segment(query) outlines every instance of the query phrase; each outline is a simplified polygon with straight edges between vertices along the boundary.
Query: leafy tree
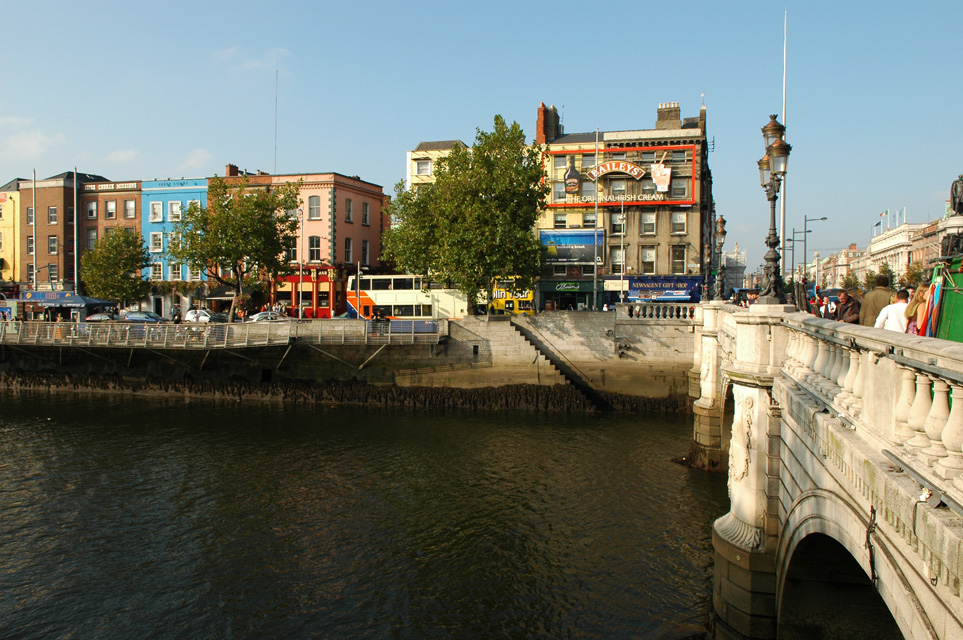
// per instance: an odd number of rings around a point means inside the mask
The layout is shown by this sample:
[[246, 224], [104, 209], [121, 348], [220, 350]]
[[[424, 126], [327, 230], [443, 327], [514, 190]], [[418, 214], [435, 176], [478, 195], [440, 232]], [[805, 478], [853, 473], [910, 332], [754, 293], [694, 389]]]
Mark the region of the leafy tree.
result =
[[[888, 263], [889, 262], [883, 262], [880, 267], [880, 275], [884, 275], [888, 277], [891, 285], [894, 284], [896, 280], [894, 272]], [[875, 284], [872, 286], [875, 287]]]
[[853, 290], [858, 289], [860, 285], [859, 280], [856, 274], [851, 272], [845, 276], [842, 287], [848, 290]]
[[904, 288], [908, 287], [919, 288], [921, 284], [926, 283], [926, 271], [923, 265], [918, 262], [912, 262], [909, 266], [905, 274], [899, 279], [899, 285]]
[[455, 147], [449, 155], [440, 160], [435, 182], [406, 192], [401, 182], [396, 186], [396, 195], [388, 209], [392, 224], [384, 236], [385, 255], [401, 269], [435, 281], [450, 282], [467, 297], [472, 313], [480, 293], [486, 292], [491, 300], [494, 282], [516, 276], [513, 285], [519, 289], [528, 288], [541, 269], [541, 248], [533, 229], [547, 192], [539, 147], [526, 145], [524, 132], [516, 122], [509, 127], [501, 116], [495, 116], [493, 132], [477, 131], [472, 149]]
[[189, 265], [191, 269], [207, 271], [209, 277], [223, 285], [232, 287], [235, 293], [228, 318], [233, 317], [245, 280], [272, 279], [286, 269], [284, 250], [296, 241], [299, 220], [285, 213], [298, 207], [301, 182], [266, 188], [250, 186], [246, 177], [233, 184], [215, 176], [208, 187], [208, 205], [205, 209], [194, 202], [175, 226], [169, 245], [168, 255], [171, 260]]
[[870, 269], [868, 269], [864, 275], [863, 283], [866, 290], [870, 290], [876, 287], [875, 282], [876, 272]]
[[82, 277], [85, 289], [89, 294], [95, 297], [126, 304], [147, 297], [151, 288], [151, 283], [143, 278], [138, 272], [150, 265], [150, 256], [139, 232], [134, 232], [118, 228], [114, 228], [99, 241], [94, 249], [84, 253], [81, 259]]

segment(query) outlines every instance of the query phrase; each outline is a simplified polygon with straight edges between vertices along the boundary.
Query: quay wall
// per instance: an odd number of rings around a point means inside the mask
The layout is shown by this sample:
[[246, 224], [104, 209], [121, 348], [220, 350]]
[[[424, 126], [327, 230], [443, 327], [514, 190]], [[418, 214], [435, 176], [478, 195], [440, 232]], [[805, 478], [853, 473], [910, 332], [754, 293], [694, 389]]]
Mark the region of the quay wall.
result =
[[[484, 317], [447, 322], [447, 334], [437, 343], [395, 344], [331, 344], [299, 338], [285, 345], [203, 350], [24, 345], [0, 344], [0, 374], [68, 375], [77, 378], [103, 377], [113, 379], [194, 383], [246, 384], [348, 382], [405, 387], [468, 389], [522, 385], [549, 386], [569, 384], [570, 378], [555, 365], [560, 362], [599, 392], [643, 398], [673, 399], [684, 405], [688, 390], [687, 370], [691, 367], [693, 352], [692, 322], [619, 317], [616, 313], [546, 312], [534, 318]], [[538, 348], [524, 335], [526, 331], [535, 337]]]

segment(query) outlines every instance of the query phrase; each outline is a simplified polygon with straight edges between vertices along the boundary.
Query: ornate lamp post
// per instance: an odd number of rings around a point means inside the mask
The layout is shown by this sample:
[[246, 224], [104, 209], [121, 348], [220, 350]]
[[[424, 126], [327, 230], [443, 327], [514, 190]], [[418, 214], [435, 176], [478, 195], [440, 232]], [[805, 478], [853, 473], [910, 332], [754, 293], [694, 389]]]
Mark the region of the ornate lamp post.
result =
[[776, 231], [775, 214], [776, 202], [791, 150], [791, 146], [783, 140], [785, 129], [776, 119], [777, 115], [771, 115], [771, 120], [762, 130], [766, 147], [766, 155], [758, 162], [761, 184], [770, 203], [770, 225], [765, 244], [769, 248], [765, 255], [765, 264], [763, 272], [763, 287], [758, 302], [762, 304], [784, 304], [786, 300], [780, 269], [779, 238]]
[[724, 218], [721, 214], [716, 221], [716, 244], [717, 270], [715, 284], [715, 291], [714, 300], [725, 300], [725, 274], [726, 270], [722, 250], [726, 235], [725, 227], [726, 223]]

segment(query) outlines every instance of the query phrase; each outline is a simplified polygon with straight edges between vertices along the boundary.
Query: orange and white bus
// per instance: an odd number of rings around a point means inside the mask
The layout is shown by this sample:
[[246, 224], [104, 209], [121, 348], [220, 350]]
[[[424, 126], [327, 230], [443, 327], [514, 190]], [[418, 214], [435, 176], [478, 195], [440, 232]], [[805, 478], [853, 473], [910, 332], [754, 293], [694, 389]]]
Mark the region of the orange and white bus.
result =
[[355, 275], [349, 276], [346, 294], [349, 317], [358, 317], [369, 320], [376, 319], [401, 320], [433, 320], [465, 317], [468, 313], [466, 297], [458, 290], [442, 288], [436, 283], [425, 283], [422, 277], [408, 274], [394, 275], [363, 275], [359, 277]]

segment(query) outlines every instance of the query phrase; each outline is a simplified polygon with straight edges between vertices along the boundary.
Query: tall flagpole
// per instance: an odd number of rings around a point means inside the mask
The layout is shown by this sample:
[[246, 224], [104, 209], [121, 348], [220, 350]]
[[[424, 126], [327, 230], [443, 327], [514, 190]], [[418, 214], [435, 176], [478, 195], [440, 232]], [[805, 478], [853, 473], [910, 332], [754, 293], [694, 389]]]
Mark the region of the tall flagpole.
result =
[[[786, 73], [787, 63], [786, 48], [787, 38], [788, 10], [786, 8], [784, 18], [784, 37], [783, 60], [784, 71], [783, 75], [782, 98], [783, 102], [782, 115], [782, 125], [787, 126], [786, 113]], [[782, 192], [782, 196], [780, 200], [780, 246], [786, 247], [786, 214], [787, 184], [786, 176], [783, 176]], [[783, 251], [781, 257], [781, 273], [785, 275], [786, 271], [785, 267], [786, 252]]]
[[73, 225], [73, 230], [74, 278], [74, 292], [80, 295], [79, 280], [79, 257], [78, 232], [79, 230], [77, 218], [78, 206], [78, 181], [77, 168], [75, 165], [74, 172], [74, 196], [73, 201], [74, 205]]
[[32, 289], [36, 291], [38, 287], [37, 276], [37, 257], [38, 253], [37, 242], [37, 229], [36, 190], [36, 171], [34, 167], [33, 174], [32, 194], [33, 228], [33, 257], [32, 276], [33, 284]]

